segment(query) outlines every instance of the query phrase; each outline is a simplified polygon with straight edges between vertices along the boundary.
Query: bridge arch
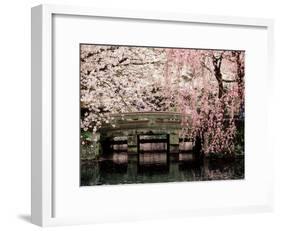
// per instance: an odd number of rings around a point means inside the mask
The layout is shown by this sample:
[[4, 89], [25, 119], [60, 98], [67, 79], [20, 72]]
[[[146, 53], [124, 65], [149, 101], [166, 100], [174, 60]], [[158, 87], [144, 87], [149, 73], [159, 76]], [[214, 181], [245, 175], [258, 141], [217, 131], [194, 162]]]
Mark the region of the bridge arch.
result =
[[[182, 128], [182, 123], [183, 117], [181, 113], [169, 112], [132, 112], [130, 113], [110, 114], [112, 124], [105, 124], [99, 129], [100, 137], [99, 141], [100, 145], [101, 154], [107, 152], [110, 144], [118, 144], [127, 143], [127, 150], [128, 154], [138, 154], [140, 151], [140, 143], [144, 143], [146, 141], [141, 141], [141, 137], [146, 136], [159, 136], [161, 137], [166, 136], [167, 148], [168, 153], [178, 153], [180, 141], [179, 134]], [[124, 137], [124, 140], [115, 140], [114, 142], [114, 137]]]

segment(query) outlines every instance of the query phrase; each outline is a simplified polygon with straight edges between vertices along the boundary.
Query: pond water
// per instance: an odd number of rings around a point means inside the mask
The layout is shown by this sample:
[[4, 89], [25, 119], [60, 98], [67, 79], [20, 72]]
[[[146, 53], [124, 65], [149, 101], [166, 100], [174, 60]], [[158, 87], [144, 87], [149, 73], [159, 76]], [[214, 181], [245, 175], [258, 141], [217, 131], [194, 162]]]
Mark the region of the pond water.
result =
[[219, 159], [205, 159], [201, 161], [193, 161], [193, 155], [189, 153], [185, 153], [174, 155], [168, 155], [165, 153], [147, 153], [131, 156], [126, 153], [116, 153], [97, 161], [81, 161], [81, 186], [104, 185], [126, 184], [141, 183], [179, 182], [186, 181], [196, 181], [219, 180], [244, 179], [244, 159], [240, 158], [230, 161]]

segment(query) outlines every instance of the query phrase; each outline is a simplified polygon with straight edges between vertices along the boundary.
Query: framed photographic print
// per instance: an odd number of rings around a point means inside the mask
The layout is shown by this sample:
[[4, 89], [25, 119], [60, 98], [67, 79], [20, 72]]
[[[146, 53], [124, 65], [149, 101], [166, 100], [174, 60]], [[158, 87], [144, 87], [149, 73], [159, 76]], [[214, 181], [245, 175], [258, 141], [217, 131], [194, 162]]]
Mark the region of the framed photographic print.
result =
[[32, 222], [42, 226], [74, 224], [179, 216], [264, 211], [271, 211], [273, 204], [273, 164], [269, 130], [267, 126], [270, 95], [273, 45], [272, 40], [273, 22], [269, 19], [259, 19], [148, 12], [115, 11], [66, 6], [40, 5], [32, 9]]
[[211, 180], [244, 179], [244, 102], [245, 50], [223, 50], [180, 48], [172, 48], [110, 45], [80, 44], [80, 135], [80, 186], [112, 184], [149, 183]]

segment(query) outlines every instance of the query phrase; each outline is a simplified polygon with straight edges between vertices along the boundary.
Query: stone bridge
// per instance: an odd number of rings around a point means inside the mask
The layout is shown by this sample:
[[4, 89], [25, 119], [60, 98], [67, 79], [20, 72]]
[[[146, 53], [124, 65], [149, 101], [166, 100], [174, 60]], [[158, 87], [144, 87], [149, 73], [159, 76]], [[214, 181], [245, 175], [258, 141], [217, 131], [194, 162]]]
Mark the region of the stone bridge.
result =
[[189, 118], [183, 117], [180, 113], [166, 112], [137, 112], [133, 113], [111, 114], [112, 121], [108, 124], [103, 125], [99, 131], [100, 135], [100, 145], [99, 149], [101, 154], [109, 152], [113, 145], [119, 145], [126, 144], [128, 154], [137, 154], [141, 152], [140, 146], [145, 143], [164, 143], [168, 153], [178, 153], [180, 140], [179, 137], [179, 133], [182, 128], [182, 121]]

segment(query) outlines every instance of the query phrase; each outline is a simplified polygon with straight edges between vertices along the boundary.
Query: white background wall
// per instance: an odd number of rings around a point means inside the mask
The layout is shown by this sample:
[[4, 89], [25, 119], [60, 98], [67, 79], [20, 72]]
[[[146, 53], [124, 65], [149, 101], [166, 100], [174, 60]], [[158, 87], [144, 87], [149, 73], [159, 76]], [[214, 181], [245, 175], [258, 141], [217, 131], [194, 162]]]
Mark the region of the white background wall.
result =
[[92, 226], [79, 226], [54, 228], [50, 230], [141, 230], [145, 229], [150, 230], [178, 230], [182, 229], [197, 230], [281, 230], [281, 202], [280, 198], [281, 192], [281, 160], [280, 156], [281, 124], [278, 120], [281, 116], [280, 110], [281, 92], [280, 70], [279, 65], [281, 61], [280, 43], [281, 39], [281, 8], [278, 4], [279, 1], [269, 0], [252, 1], [248, 0], [234, 0], [230, 1], [220, 0], [144, 0], [135, 1], [131, 0], [79, 0], [36, 1], [28, 0], [7, 0], [1, 2], [0, 25], [0, 100], [1, 104], [0, 123], [0, 148], [1, 152], [0, 167], [0, 230], [40, 230], [29, 222], [30, 216], [30, 88], [30, 8], [41, 3], [49, 3], [94, 6], [98, 8], [104, 8], [146, 10], [207, 14], [275, 18], [275, 95], [273, 99], [275, 107], [272, 116], [272, 132], [274, 132], [276, 145], [274, 146], [275, 158], [275, 180], [276, 208], [273, 214], [249, 214], [215, 217], [216, 216], [138, 222], [134, 223], [103, 224]]

